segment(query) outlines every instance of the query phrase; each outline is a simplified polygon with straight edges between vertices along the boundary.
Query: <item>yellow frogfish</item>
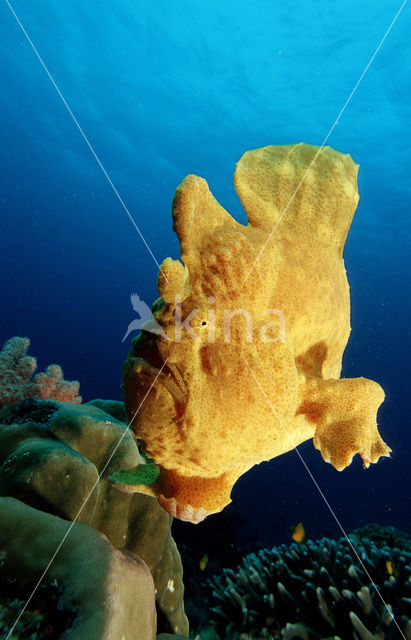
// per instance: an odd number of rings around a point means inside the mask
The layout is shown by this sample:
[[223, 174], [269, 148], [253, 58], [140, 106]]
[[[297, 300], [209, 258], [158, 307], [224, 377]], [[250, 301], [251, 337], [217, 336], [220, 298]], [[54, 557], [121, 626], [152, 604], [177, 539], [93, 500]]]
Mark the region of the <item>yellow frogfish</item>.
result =
[[237, 479], [253, 466], [289, 451], [310, 438], [325, 460], [341, 471], [360, 453], [365, 468], [390, 452], [377, 431], [376, 414], [385, 394], [377, 382], [364, 378], [340, 378], [343, 353], [350, 334], [350, 297], [343, 257], [344, 244], [358, 202], [357, 177], [358, 166], [350, 156], [329, 148], [303, 144], [270, 146], [246, 152], [236, 166], [234, 185], [248, 218], [248, 225], [240, 224], [216, 201], [203, 177], [188, 175], [176, 190], [173, 202], [173, 222], [181, 247], [181, 262], [168, 258], [162, 263], [158, 279], [159, 298], [152, 307], [152, 318], [134, 341], [123, 370], [124, 401], [129, 421], [149, 463], [113, 476], [119, 490], [138, 491], [157, 497], [162, 507], [179, 519], [198, 523], [208, 515], [221, 511], [230, 501], [230, 492]]

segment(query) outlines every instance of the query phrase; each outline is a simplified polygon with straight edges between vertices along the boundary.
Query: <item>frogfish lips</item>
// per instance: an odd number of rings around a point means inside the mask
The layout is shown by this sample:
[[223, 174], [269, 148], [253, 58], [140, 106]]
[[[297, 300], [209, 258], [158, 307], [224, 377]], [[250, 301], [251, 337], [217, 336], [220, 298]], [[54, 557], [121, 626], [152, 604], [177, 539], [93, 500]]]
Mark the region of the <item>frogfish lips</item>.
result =
[[[140, 365], [142, 373], [151, 381], [151, 385], [156, 384], [162, 384], [169, 392], [178, 406], [180, 414], [187, 401], [188, 391], [186, 384], [176, 364], [171, 362], [169, 358], [164, 359], [160, 354], [157, 345], [157, 340], [153, 340], [151, 336], [147, 338], [143, 332], [136, 342], [134, 349], [135, 364]], [[146, 393], [150, 390], [146, 388]]]

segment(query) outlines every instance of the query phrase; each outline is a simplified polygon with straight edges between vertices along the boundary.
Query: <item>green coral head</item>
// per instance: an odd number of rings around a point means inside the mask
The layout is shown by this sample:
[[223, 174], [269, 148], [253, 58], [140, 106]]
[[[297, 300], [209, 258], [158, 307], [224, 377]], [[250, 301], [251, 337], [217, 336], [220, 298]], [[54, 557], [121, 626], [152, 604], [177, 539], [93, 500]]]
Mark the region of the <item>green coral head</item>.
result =
[[123, 468], [109, 476], [109, 480], [115, 485], [121, 484], [122, 485], [140, 485], [151, 486], [156, 482], [160, 475], [160, 468], [156, 463], [152, 462], [145, 464], [139, 464], [136, 466], [127, 470]]

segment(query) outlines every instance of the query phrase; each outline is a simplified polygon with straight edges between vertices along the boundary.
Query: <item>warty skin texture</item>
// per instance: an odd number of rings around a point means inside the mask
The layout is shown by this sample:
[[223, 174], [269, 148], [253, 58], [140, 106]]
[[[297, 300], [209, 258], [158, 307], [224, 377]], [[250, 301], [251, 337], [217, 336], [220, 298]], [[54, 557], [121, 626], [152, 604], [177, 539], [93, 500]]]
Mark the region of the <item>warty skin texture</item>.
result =
[[[230, 491], [236, 480], [252, 466], [282, 454], [311, 438], [327, 463], [342, 471], [359, 452], [366, 467], [391, 451], [378, 434], [375, 414], [385, 395], [378, 383], [362, 378], [340, 380], [342, 356], [350, 334], [350, 298], [342, 252], [358, 199], [356, 178], [358, 167], [348, 154], [300, 143], [296, 145], [271, 146], [246, 152], [237, 164], [234, 180], [236, 189], [248, 217], [248, 226], [241, 225], [214, 199], [205, 180], [190, 174], [177, 189], [173, 203], [174, 228], [181, 244], [181, 262], [168, 258], [162, 263], [158, 281], [160, 297], [152, 309], [162, 334], [143, 332], [135, 341], [124, 367], [123, 382], [126, 411], [131, 425], [146, 454], [160, 466], [160, 479], [149, 488], [139, 484], [119, 488], [156, 495], [161, 505], [173, 516], [196, 523], [230, 503]], [[191, 322], [181, 329], [181, 323], [189, 317]]]

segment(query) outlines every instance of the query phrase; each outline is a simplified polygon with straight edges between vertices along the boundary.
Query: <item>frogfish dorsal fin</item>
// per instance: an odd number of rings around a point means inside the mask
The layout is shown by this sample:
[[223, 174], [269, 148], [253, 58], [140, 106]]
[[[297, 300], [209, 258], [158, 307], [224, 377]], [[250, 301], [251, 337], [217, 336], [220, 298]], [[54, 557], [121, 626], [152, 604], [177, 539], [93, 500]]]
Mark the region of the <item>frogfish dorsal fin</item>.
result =
[[318, 243], [331, 247], [342, 253], [346, 238], [358, 201], [357, 179], [358, 167], [349, 154], [343, 154], [330, 148], [299, 143], [293, 145], [269, 146], [246, 152], [237, 163], [234, 179], [237, 193], [246, 212], [250, 225], [271, 232], [277, 224], [275, 233], [278, 238], [288, 237], [291, 241]]

